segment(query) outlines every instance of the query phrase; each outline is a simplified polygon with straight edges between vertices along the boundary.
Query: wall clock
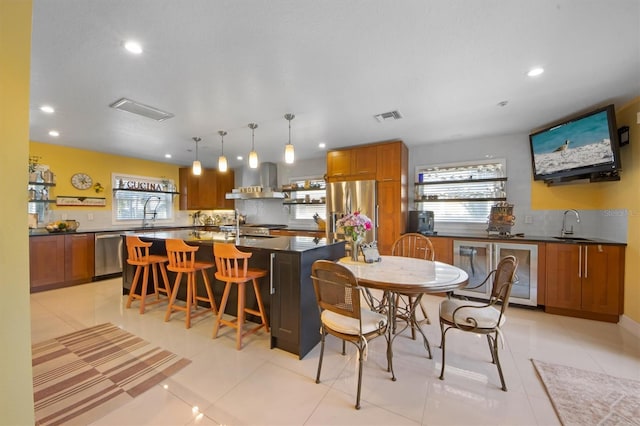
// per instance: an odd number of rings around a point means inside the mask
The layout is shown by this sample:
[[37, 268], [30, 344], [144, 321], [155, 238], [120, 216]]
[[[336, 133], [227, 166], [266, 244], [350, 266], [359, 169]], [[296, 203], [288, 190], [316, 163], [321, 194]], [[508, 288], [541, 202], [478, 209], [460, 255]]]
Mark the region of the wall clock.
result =
[[71, 178], [71, 182], [74, 187], [78, 189], [83, 190], [91, 188], [92, 184], [92, 178], [85, 173], [75, 173]]

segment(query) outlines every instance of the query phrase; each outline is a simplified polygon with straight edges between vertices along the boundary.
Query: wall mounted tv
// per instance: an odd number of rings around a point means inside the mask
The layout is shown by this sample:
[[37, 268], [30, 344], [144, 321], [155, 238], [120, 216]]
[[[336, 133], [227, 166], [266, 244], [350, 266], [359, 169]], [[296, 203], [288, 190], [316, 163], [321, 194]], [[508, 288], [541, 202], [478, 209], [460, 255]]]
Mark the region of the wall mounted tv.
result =
[[543, 180], [549, 184], [587, 178], [591, 181], [612, 180], [619, 180], [618, 171], [621, 167], [618, 138], [614, 106], [608, 105], [533, 133], [529, 135], [531, 149], [534, 180]]

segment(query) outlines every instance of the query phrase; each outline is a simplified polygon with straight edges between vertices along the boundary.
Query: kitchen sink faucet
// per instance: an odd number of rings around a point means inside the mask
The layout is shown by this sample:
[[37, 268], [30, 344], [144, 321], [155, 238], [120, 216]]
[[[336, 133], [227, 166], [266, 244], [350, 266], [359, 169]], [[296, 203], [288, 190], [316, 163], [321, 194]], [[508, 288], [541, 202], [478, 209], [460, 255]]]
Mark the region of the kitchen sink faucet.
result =
[[574, 209], [564, 210], [563, 218], [561, 234], [561, 237], [565, 237], [567, 235], [573, 235], [573, 224], [569, 230], [567, 230], [566, 225], [567, 214], [570, 212], [574, 213], [576, 217], [576, 223], [580, 223], [580, 216], [577, 210]]
[[[154, 223], [157, 216], [157, 209], [160, 204], [162, 200], [159, 196], [150, 196], [145, 202], [143, 208], [143, 218], [142, 227], [144, 228], [148, 227], [152, 227]], [[148, 204], [153, 200], [158, 201], [154, 208], [152, 212], [147, 212]], [[151, 216], [151, 221], [148, 220], [148, 216]]]

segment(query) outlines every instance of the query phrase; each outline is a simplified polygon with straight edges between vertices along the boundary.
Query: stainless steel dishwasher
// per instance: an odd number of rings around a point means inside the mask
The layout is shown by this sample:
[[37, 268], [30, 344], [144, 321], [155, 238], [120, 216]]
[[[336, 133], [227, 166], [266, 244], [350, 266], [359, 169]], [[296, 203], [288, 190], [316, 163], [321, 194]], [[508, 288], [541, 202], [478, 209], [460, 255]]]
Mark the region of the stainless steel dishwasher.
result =
[[95, 233], [95, 256], [94, 260], [95, 274], [95, 279], [108, 278], [112, 276], [116, 276], [122, 273], [122, 237], [120, 232]]

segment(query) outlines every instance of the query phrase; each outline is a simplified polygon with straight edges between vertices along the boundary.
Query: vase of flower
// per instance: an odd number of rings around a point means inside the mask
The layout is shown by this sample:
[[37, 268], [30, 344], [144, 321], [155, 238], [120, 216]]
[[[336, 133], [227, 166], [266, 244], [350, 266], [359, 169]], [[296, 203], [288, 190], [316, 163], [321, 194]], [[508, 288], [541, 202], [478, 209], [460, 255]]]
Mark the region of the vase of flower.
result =
[[351, 259], [358, 262], [358, 256], [360, 249], [360, 245], [365, 238], [366, 232], [372, 229], [372, 222], [366, 215], [361, 214], [358, 210], [343, 217], [337, 221], [337, 226], [342, 228], [346, 239], [351, 240]]

